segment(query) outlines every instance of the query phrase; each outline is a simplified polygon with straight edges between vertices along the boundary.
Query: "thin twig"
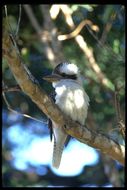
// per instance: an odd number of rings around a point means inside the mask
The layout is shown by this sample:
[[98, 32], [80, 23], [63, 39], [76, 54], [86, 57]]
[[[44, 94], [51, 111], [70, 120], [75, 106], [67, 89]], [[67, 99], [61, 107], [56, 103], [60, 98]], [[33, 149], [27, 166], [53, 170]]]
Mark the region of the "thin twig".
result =
[[38, 122], [44, 123], [44, 122], [40, 120], [26, 114], [21, 113], [13, 109], [9, 103], [6, 97], [5, 92], [16, 91], [21, 91], [21, 89], [19, 85], [14, 86], [10, 88], [8, 88], [7, 84], [6, 86], [3, 80], [2, 82], [2, 93], [3, 97], [8, 109], [9, 110], [14, 113], [17, 114], [21, 115], [30, 119], [34, 120]]
[[101, 48], [104, 47], [106, 48], [104, 49], [107, 49], [112, 55], [112, 57], [113, 55], [116, 60], [116, 57], [118, 61], [118, 57], [120, 61], [121, 60], [122, 62], [123, 58], [121, 55], [116, 55], [115, 53], [109, 45], [107, 44], [104, 46], [103, 44], [93, 32], [89, 26], [87, 24], [86, 26], [87, 30], [88, 30], [95, 40], [96, 40], [98, 44]]
[[124, 139], [125, 137], [125, 126], [122, 119], [121, 113], [119, 100], [118, 93], [118, 89], [116, 85], [115, 86], [115, 103], [116, 115], [119, 128], [121, 133], [123, 137]]
[[[88, 25], [91, 26], [92, 29], [92, 25], [93, 25], [91, 21], [86, 19], [87, 20], [84, 20], [77, 26], [75, 30], [68, 34], [60, 35], [58, 36], [58, 40], [62, 41], [63, 40], [70, 39], [75, 37], [80, 33], [84, 26]], [[96, 26], [97, 31], [98, 29], [98, 27]]]
[[21, 18], [21, 9], [22, 11], [21, 7], [21, 3], [19, 6], [19, 16], [17, 26], [15, 34], [15, 36], [17, 36], [19, 29]]
[[[103, 45], [105, 48], [106, 49], [111, 53], [114, 58], [118, 60], [119, 57], [119, 60], [124, 61], [122, 56], [115, 53], [111, 47], [109, 47], [111, 46], [107, 44], [107, 41], [105, 47], [104, 45], [104, 40], [106, 34], [105, 33], [104, 31], [100, 40], [99, 40], [97, 36], [96, 36], [88, 25], [86, 25], [87, 30], [88, 30], [93, 37], [97, 42], [100, 47], [103, 47]], [[107, 23], [105, 28], [108, 26], [108, 33], [111, 28], [113, 20], [117, 17], [118, 13], [121, 11], [122, 7], [122, 5], [120, 9], [120, 10], [114, 13], [114, 15], [112, 15], [111, 20]], [[109, 24], [110, 26], [107, 25]]]
[[41, 35], [42, 34], [42, 30], [40, 25], [37, 20], [34, 14], [30, 5], [25, 5], [27, 4], [23, 5], [25, 11], [33, 27], [36, 31], [38, 35]]
[[14, 33], [14, 32], [9, 22], [8, 14], [7, 10], [7, 6], [6, 5], [4, 6], [5, 12], [6, 20], [8, 27], [9, 30], [10, 28], [10, 31], [13, 35]]
[[8, 92], [17, 91], [21, 91], [21, 89], [19, 85], [15, 85], [17, 86], [7, 87], [7, 86], [2, 88], [2, 92]]
[[104, 46], [105, 40], [106, 42], [107, 35], [111, 29], [112, 27], [113, 21], [115, 20], [116, 16], [116, 12], [112, 14], [110, 18], [106, 24], [104, 29], [102, 33], [102, 35], [100, 39], [100, 41]]
[[[2, 92], [3, 97], [8, 109], [9, 110], [14, 113], [22, 116], [36, 121], [39, 122], [43, 123], [44, 125], [44, 121], [42, 121], [31, 116], [26, 114], [21, 113], [13, 109], [9, 103], [4, 92]], [[48, 123], [46, 122], [45, 122], [46, 124]]]
[[[7, 11], [7, 7], [5, 4], [4, 9], [5, 7], [5, 13], [7, 25], [8, 25], [9, 35], [15, 48], [16, 48], [16, 50], [18, 53], [19, 55], [19, 52], [17, 47], [16, 38], [15, 40], [16, 34], [15, 36], [16, 32], [15, 34], [10, 24]], [[17, 30], [18, 32], [18, 27], [20, 26], [17, 26]], [[18, 22], [19, 24], [20, 20], [20, 18]], [[20, 14], [21, 14], [21, 13], [20, 12]], [[19, 16], [20, 16], [20, 15], [19, 14]]]
[[[51, 65], [56, 66], [54, 65], [58, 62], [55, 59], [58, 55], [58, 52], [56, 57], [51, 46], [49, 42], [49, 35], [51, 38], [51, 29], [50, 32], [46, 31], [48, 30], [44, 28], [42, 33], [42, 29], [39, 23], [38, 22], [37, 18], [36, 18], [34, 13], [30, 5], [23, 5], [25, 11], [29, 19], [31, 24], [37, 33], [39, 37], [40, 41], [41, 42], [42, 42], [45, 53], [47, 57], [47, 58], [51, 64]], [[46, 23], [45, 18], [47, 17], [44, 17], [44, 23]], [[46, 16], [48, 17], [47, 13]], [[58, 49], [57, 53], [58, 51], [59, 51]]]
[[110, 31], [114, 21], [118, 16], [118, 14], [120, 14], [121, 9], [122, 11], [123, 6], [121, 5], [120, 9], [112, 13], [111, 17], [110, 18], [106, 24], [104, 29], [102, 33], [101, 39], [99, 40], [103, 45], [105, 43], [108, 32]]

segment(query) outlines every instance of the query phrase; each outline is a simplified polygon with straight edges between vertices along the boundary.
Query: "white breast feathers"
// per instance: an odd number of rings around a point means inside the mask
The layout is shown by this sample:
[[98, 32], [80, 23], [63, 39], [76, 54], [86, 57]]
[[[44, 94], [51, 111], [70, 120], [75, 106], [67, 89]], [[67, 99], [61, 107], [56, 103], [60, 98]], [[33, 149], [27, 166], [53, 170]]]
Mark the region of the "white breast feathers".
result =
[[56, 100], [55, 102], [64, 113], [69, 116], [75, 121], [77, 121], [81, 124], [84, 125], [86, 117], [87, 117], [87, 111], [89, 104], [89, 98], [88, 96], [81, 85], [76, 82], [72, 80], [61, 80], [56, 86], [55, 84], [55, 89], [56, 95], [55, 100]]

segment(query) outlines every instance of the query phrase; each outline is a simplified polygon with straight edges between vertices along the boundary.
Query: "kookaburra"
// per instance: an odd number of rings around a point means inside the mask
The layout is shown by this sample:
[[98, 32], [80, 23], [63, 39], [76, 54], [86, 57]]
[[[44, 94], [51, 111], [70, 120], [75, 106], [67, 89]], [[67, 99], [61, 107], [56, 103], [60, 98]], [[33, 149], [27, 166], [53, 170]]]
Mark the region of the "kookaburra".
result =
[[[87, 116], [87, 112], [89, 104], [89, 98], [85, 91], [83, 87], [82, 80], [79, 69], [78, 68], [75, 64], [72, 64], [68, 62], [62, 62], [56, 66], [51, 75], [44, 77], [44, 79], [50, 82], [52, 82], [52, 84], [55, 89], [54, 100], [55, 102], [61, 110], [73, 120], [78, 122], [82, 125], [86, 124], [85, 123], [85, 120]], [[52, 134], [54, 138], [54, 146], [52, 163], [53, 167], [58, 168], [60, 164], [63, 149], [68, 137], [70, 137], [65, 133], [64, 129], [53, 121], [49, 120], [49, 126], [51, 130]]]

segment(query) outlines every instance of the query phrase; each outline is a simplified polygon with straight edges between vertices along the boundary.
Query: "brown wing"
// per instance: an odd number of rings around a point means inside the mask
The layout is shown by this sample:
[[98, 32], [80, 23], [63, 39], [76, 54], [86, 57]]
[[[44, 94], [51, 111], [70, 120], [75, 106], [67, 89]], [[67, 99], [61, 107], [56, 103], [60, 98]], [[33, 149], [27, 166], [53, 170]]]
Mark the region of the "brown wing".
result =
[[[49, 118], [48, 120], [48, 126], [50, 133], [50, 139], [52, 142], [53, 134], [52, 122]], [[53, 93], [50, 94], [50, 96], [55, 103], [55, 97], [56, 95], [55, 90], [51, 92]]]
[[[48, 119], [48, 126], [50, 133], [50, 139], [52, 142], [53, 136], [53, 130], [52, 123], [51, 119]], [[50, 96], [55, 103], [55, 98], [56, 94], [55, 90], [51, 92], [53, 93], [50, 94]], [[70, 140], [71, 136], [68, 135], [67, 140], [66, 138], [65, 146], [67, 146]]]

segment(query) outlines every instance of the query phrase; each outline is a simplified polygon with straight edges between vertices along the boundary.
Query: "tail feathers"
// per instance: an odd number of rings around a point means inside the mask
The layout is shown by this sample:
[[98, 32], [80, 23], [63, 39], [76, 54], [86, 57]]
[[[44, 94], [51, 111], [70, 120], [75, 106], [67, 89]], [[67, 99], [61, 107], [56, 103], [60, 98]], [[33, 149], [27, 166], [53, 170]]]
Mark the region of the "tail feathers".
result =
[[59, 167], [61, 160], [63, 150], [64, 146], [58, 146], [55, 142], [54, 144], [53, 156], [52, 163], [53, 167], [58, 168], [59, 168]]

